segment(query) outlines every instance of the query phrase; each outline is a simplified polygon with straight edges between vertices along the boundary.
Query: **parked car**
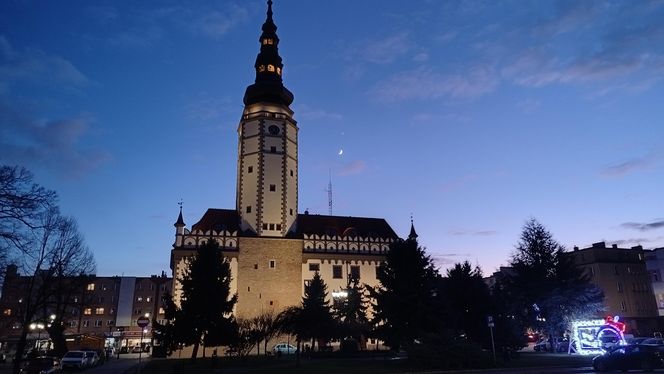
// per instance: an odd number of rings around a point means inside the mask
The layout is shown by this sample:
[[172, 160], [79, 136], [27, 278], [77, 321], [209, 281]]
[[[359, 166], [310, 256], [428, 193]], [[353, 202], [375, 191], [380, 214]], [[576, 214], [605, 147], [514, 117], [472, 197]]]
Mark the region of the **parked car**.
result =
[[143, 352], [142, 348], [140, 348], [142, 347], [137, 345], [137, 346], [132, 347], [130, 352], [133, 353], [139, 353]]
[[280, 343], [276, 345], [275, 345], [272, 350], [275, 355], [281, 355], [285, 354], [287, 355], [296, 353], [297, 349], [292, 345], [285, 343]]
[[569, 340], [565, 338], [561, 337], [557, 337], [552, 340], [548, 338], [543, 338], [538, 341], [533, 348], [535, 351], [542, 352], [548, 351], [561, 352], [567, 352], [569, 345]]
[[26, 366], [21, 369], [20, 374], [47, 374], [60, 373], [61, 371], [60, 361], [57, 357], [43, 356], [31, 359]]
[[616, 346], [611, 348], [604, 354], [593, 358], [593, 369], [600, 372], [612, 370], [620, 370], [625, 371], [635, 369], [640, 369], [646, 371], [651, 371], [655, 369], [664, 367], [664, 347], [652, 345], [626, 345], [622, 346]]
[[82, 351], [69, 351], [62, 357], [61, 364], [63, 369], [69, 368], [73, 368], [82, 369], [87, 367], [88, 361], [86, 357], [86, 352]]

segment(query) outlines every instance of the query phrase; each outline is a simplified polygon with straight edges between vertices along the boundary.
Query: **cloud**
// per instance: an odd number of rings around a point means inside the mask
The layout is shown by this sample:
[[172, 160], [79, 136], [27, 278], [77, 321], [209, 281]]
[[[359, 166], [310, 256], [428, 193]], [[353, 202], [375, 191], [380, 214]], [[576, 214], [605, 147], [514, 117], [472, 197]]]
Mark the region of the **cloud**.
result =
[[399, 57], [410, 51], [414, 47], [409, 40], [408, 33], [403, 32], [398, 34], [392, 35], [382, 39], [366, 40], [351, 48], [351, 55], [359, 58], [364, 61], [376, 64], [385, 64], [393, 62]]
[[357, 160], [346, 164], [342, 166], [341, 170], [337, 174], [341, 176], [346, 176], [355, 175], [363, 173], [367, 169], [367, 165], [365, 161], [361, 160]]
[[313, 120], [322, 120], [326, 119], [331, 120], [339, 120], [343, 119], [343, 115], [339, 113], [334, 112], [330, 112], [323, 109], [311, 108], [306, 105], [299, 105], [296, 109], [297, 115], [300, 119]]
[[86, 149], [80, 145], [82, 139], [88, 131], [91, 119], [84, 116], [54, 120], [37, 120], [29, 110], [19, 111], [15, 109], [16, 105], [12, 105], [4, 99], [0, 99], [0, 161], [9, 164], [18, 164], [35, 167], [45, 167], [65, 177], [77, 177], [99, 166], [110, 158], [109, 152], [98, 149]]
[[9, 92], [12, 85], [19, 83], [23, 84], [38, 85], [42, 87], [49, 87], [79, 89], [88, 85], [91, 81], [68, 60], [58, 56], [48, 54], [37, 48], [27, 48], [20, 50], [14, 48], [6, 37], [0, 35], [0, 82], [4, 82], [3, 92]]
[[641, 231], [648, 231], [657, 229], [664, 228], [664, 220], [660, 220], [648, 223], [627, 222], [620, 224], [620, 227], [627, 229], [631, 229]]
[[211, 97], [206, 94], [201, 94], [199, 97], [186, 104], [184, 109], [187, 117], [193, 120], [203, 121], [216, 120], [226, 113], [235, 113], [235, 108], [236, 110], [238, 105], [234, 106], [231, 99], [227, 97], [219, 98], [215, 97]]
[[498, 77], [490, 67], [473, 67], [466, 71], [454, 74], [441, 74], [428, 67], [424, 67], [413, 70], [401, 72], [391, 76], [377, 84], [370, 91], [371, 96], [382, 102], [390, 102], [419, 99], [435, 99], [443, 96], [453, 98], [474, 98], [494, 91], [499, 83]]
[[494, 230], [483, 230], [479, 231], [465, 230], [454, 230], [449, 232], [450, 235], [457, 236], [492, 236], [497, 235], [498, 232]]
[[621, 177], [633, 172], [641, 170], [646, 169], [652, 165], [655, 161], [652, 156], [646, 156], [644, 157], [631, 159], [626, 161], [605, 167], [601, 172], [602, 175], [609, 177]]
[[431, 255], [432, 261], [436, 264], [438, 268], [442, 268], [446, 265], [451, 265], [460, 262], [469, 258], [471, 254], [467, 253], [442, 253], [440, 254], [435, 254]]

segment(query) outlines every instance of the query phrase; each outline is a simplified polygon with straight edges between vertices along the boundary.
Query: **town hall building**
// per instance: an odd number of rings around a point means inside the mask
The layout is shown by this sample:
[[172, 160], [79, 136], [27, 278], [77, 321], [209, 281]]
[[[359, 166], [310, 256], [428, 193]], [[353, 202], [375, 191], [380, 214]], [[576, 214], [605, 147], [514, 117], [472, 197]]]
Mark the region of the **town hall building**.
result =
[[[283, 84], [282, 76], [284, 67], [278, 51], [279, 40], [273, 20], [272, 4], [270, 0], [260, 39], [260, 49], [254, 66], [256, 75], [255, 82], [247, 87], [244, 97], [244, 108], [238, 126], [238, 144], [236, 205], [234, 209], [208, 209], [198, 222], [187, 228], [182, 216], [182, 209], [175, 225], [175, 241], [171, 254], [171, 266], [175, 301], [179, 300], [181, 291], [178, 281], [186, 267], [186, 259], [196, 253], [196, 248], [209, 240], [216, 240], [225, 258], [229, 261], [232, 275], [231, 292], [239, 295], [235, 313], [239, 317], [251, 317], [269, 309], [279, 313], [283, 308], [301, 303], [305, 285], [318, 272], [331, 292], [344, 290], [350, 278], [358, 278], [362, 284], [377, 285], [376, 272], [390, 246], [399, 237], [383, 218], [346, 217], [329, 215], [300, 214], [298, 208], [298, 124], [290, 107], [295, 97]], [[411, 236], [416, 234], [411, 226]]]

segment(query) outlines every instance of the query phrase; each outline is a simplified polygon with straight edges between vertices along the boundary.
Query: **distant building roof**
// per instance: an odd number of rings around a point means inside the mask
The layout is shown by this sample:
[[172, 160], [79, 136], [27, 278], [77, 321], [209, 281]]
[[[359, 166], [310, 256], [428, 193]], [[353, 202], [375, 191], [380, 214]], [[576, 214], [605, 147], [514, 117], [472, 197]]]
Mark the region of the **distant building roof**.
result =
[[371, 237], [392, 238], [396, 239], [398, 236], [387, 222], [381, 218], [371, 218], [359, 217], [299, 214], [297, 222], [297, 236], [301, 238], [303, 234], [308, 234], [348, 236]]
[[192, 231], [199, 230], [206, 232], [210, 230], [213, 230], [218, 232], [224, 230], [232, 232], [239, 231], [239, 216], [236, 210], [232, 209], [219, 209], [209, 208], [200, 220], [192, 226]]

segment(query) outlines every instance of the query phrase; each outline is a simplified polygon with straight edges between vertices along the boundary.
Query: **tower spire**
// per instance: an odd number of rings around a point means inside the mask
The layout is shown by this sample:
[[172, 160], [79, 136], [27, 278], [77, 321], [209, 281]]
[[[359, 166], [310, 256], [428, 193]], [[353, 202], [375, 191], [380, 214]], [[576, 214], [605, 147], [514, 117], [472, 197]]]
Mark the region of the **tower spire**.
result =
[[408, 238], [410, 240], [416, 240], [418, 236], [414, 228], [413, 217], [411, 213], [411, 225], [410, 232]]
[[267, 16], [262, 28], [262, 33], [259, 39], [261, 46], [254, 66], [256, 73], [255, 83], [247, 88], [244, 98], [244, 104], [248, 105], [260, 102], [267, 102], [285, 105], [287, 106], [291, 104], [294, 98], [292, 93], [287, 88], [283, 86], [282, 79], [283, 65], [282, 60], [278, 52], [279, 39], [276, 33], [277, 27], [273, 20], [272, 1], [268, 0]]

